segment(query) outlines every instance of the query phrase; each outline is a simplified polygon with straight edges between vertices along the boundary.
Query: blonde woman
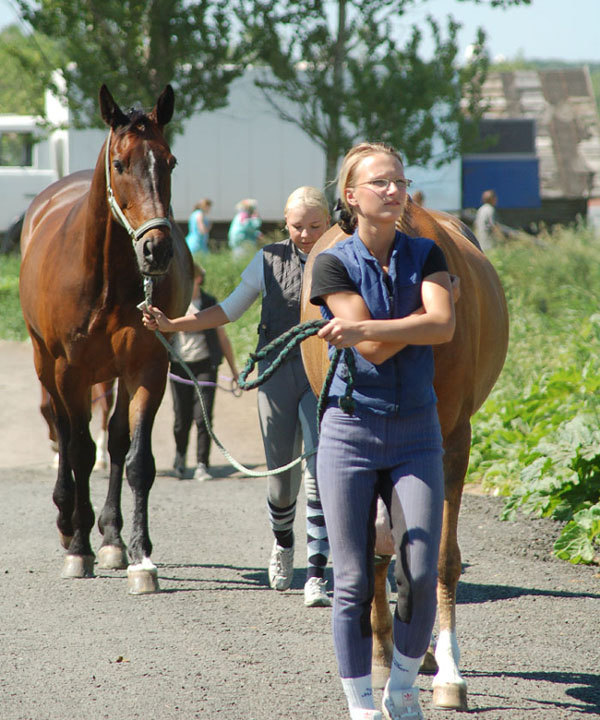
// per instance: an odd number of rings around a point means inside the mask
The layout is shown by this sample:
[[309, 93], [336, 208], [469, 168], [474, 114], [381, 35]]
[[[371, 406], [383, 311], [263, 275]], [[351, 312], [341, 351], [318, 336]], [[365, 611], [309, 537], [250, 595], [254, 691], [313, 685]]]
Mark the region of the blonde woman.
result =
[[[231, 295], [219, 304], [206, 310], [170, 320], [158, 308], [151, 308], [152, 315], [145, 315], [144, 322], [148, 328], [171, 332], [179, 330], [194, 331], [220, 326], [237, 319], [262, 295], [262, 309], [257, 350], [261, 348], [298, 323], [300, 318], [300, 292], [306, 255], [329, 226], [330, 220], [327, 202], [322, 192], [312, 187], [304, 186], [295, 190], [288, 199], [283, 212], [289, 237], [283, 241], [267, 245], [257, 252], [242, 274], [241, 282]], [[317, 447], [316, 401], [303, 368], [300, 352], [297, 348], [258, 390], [258, 410], [267, 464], [269, 470], [285, 465], [298, 455], [302, 441], [306, 452]], [[267, 493], [268, 512], [274, 539], [268, 572], [270, 586], [277, 591], [288, 590], [293, 580], [294, 542], [293, 528], [301, 479], [300, 467], [269, 477]], [[307, 460], [304, 471], [305, 493], [307, 500], [307, 575], [304, 590], [305, 606], [329, 606], [331, 602], [326, 590], [325, 569], [330, 551], [316, 479], [316, 459], [314, 455]], [[264, 371], [264, 365], [259, 365], [259, 372]]]
[[[441, 435], [434, 392], [432, 345], [451, 340], [455, 324], [451, 282], [444, 255], [431, 239], [409, 237], [395, 228], [404, 211], [410, 181], [405, 178], [402, 160], [396, 150], [380, 143], [362, 143], [348, 152], [341, 166], [338, 183], [343, 210], [353, 220], [354, 234], [317, 256], [312, 276], [311, 301], [320, 306], [328, 324], [318, 332], [334, 348], [352, 348], [356, 366], [353, 395], [356, 411], [349, 417], [337, 405], [345, 390], [346, 363], [340, 362], [333, 380], [321, 427], [317, 468], [320, 490], [332, 552], [334, 584], [333, 636], [339, 671], [352, 720], [394, 720], [423, 718], [414, 681], [430, 639], [436, 612], [437, 563], [444, 493]], [[384, 690], [382, 712], [374, 708], [371, 677], [372, 638], [370, 628], [370, 608], [373, 595], [375, 518], [378, 495], [383, 499], [390, 516], [395, 549], [398, 599], [394, 622], [394, 654], [389, 682]]]

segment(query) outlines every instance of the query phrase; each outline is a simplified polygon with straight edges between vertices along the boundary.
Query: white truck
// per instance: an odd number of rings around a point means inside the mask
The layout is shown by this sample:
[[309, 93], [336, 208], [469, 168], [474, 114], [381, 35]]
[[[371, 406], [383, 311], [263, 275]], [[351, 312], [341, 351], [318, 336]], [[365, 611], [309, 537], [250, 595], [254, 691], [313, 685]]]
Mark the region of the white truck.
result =
[[[172, 150], [179, 162], [173, 174], [172, 203], [176, 220], [185, 224], [195, 204], [203, 197], [212, 199], [211, 219], [215, 222], [229, 222], [234, 215], [236, 202], [247, 197], [256, 198], [261, 218], [270, 222], [281, 222], [286, 199], [291, 191], [302, 184], [323, 188], [325, 181], [325, 160], [323, 150], [295, 125], [280, 119], [254, 83], [256, 71], [250, 67], [244, 75], [231, 84], [228, 107], [196, 115], [185, 122], [183, 133], [175, 137]], [[18, 116], [0, 116], [0, 134], [22, 135], [25, 143], [37, 138], [26, 158], [31, 164], [0, 166], [0, 233], [5, 232], [12, 221], [25, 211], [31, 199], [49, 183], [66, 174], [94, 166], [107, 132], [99, 129], [87, 130], [65, 129], [69, 123], [68, 110], [48, 93], [46, 100], [47, 122], [56, 129], [46, 134], [38, 129], [35, 118]], [[461, 172], [460, 158], [439, 169], [431, 167], [406, 167], [406, 175], [415, 181], [413, 188], [424, 191], [426, 207], [451, 211], [460, 210]], [[131, 104], [132, 98], [114, 98], [126, 108]]]

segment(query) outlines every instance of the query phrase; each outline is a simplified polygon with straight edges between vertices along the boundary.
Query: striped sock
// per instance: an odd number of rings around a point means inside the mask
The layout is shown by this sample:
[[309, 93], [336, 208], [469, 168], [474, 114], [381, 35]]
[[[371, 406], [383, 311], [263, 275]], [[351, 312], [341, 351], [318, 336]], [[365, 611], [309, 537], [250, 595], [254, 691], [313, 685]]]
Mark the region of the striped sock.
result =
[[293, 547], [294, 543], [293, 526], [296, 509], [296, 501], [287, 507], [281, 508], [276, 507], [268, 500], [267, 502], [270, 522], [272, 530], [279, 546], [283, 548], [288, 548]]
[[329, 555], [329, 544], [322, 507], [321, 503], [319, 499], [308, 499], [306, 511], [307, 541], [307, 579], [312, 577], [323, 578]]

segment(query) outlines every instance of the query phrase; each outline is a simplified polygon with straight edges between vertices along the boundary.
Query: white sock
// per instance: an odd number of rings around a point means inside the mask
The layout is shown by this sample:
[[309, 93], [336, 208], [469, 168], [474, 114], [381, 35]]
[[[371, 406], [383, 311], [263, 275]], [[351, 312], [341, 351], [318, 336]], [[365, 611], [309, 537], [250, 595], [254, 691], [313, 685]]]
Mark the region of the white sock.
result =
[[403, 655], [394, 647], [390, 676], [387, 687], [389, 692], [404, 690], [412, 688], [415, 684], [416, 679], [424, 656], [413, 658]]
[[374, 705], [372, 685], [372, 677], [369, 673], [368, 675], [356, 678], [341, 678], [342, 684], [349, 707], [351, 718], [355, 719], [352, 713], [353, 709], [375, 709]]

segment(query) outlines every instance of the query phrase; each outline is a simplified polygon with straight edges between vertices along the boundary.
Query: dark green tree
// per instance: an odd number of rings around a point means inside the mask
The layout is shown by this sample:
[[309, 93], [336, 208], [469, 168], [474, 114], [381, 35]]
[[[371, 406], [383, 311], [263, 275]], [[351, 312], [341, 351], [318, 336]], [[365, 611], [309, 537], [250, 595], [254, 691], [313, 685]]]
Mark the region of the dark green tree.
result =
[[64, 54], [60, 69], [66, 81], [66, 95], [75, 126], [102, 126], [97, 107], [98, 88], [105, 82], [118, 102], [138, 103], [144, 108], [151, 108], [166, 84], [170, 83], [176, 91], [177, 122], [168, 125], [171, 133], [180, 131], [182, 120], [199, 111], [210, 110], [226, 105], [229, 83], [242, 72], [237, 55], [230, 45], [231, 29], [227, 0], [34, 0], [16, 0], [22, 17], [36, 31], [59, 41]]
[[[326, 157], [326, 183], [334, 178], [339, 159], [355, 141], [367, 138], [388, 142], [400, 148], [409, 163], [422, 163], [432, 160], [440, 164], [474, 146], [478, 119], [482, 113], [481, 90], [489, 64], [482, 29], [474, 40], [474, 52], [470, 62], [461, 68], [457, 61], [457, 34], [461, 25], [448, 16], [445, 34], [436, 18], [429, 17], [427, 22], [434, 44], [433, 58], [427, 62], [420, 57], [422, 31], [416, 25], [404, 46], [396, 40], [395, 21], [416, 6], [418, 0], [278, 0], [238, 0], [238, 13], [249, 55], [266, 70], [257, 83], [282, 118], [296, 124], [322, 148]], [[472, 0], [506, 8], [529, 0]], [[436, 134], [444, 140], [445, 151], [434, 159], [432, 138]]]

